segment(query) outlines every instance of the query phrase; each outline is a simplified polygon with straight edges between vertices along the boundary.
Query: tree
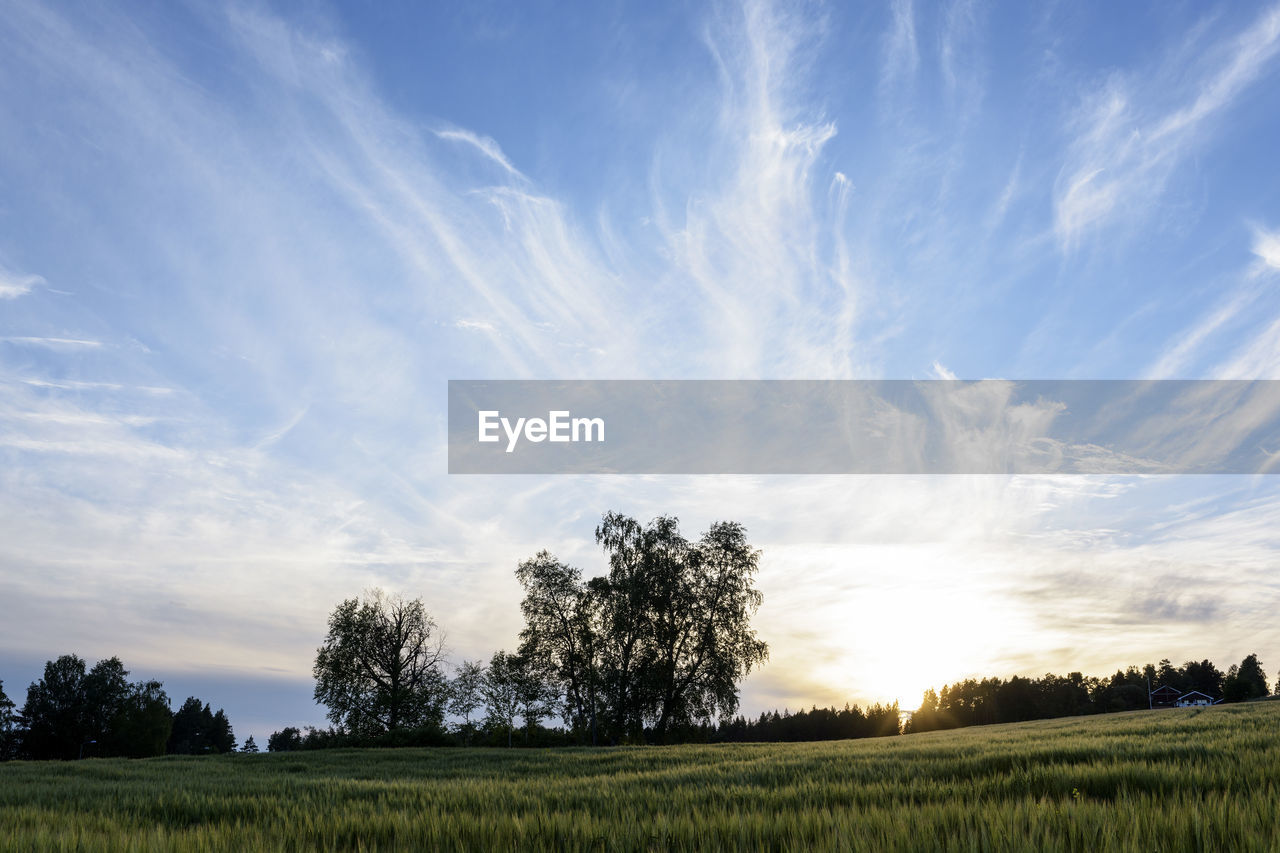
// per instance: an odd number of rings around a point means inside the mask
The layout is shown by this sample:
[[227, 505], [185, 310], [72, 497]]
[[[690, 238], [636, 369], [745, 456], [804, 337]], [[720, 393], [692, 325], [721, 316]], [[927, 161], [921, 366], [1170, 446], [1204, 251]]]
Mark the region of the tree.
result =
[[580, 572], [543, 551], [517, 568], [517, 576], [526, 593], [521, 605], [525, 621], [520, 652], [556, 686], [564, 699], [566, 720], [579, 734], [589, 728], [593, 744], [600, 725], [612, 742], [641, 740], [648, 725], [656, 740], [664, 740], [672, 729], [707, 724], [717, 715], [730, 716], [738, 706], [737, 682], [767, 656], [767, 647], [750, 628], [750, 619], [762, 600], [753, 584], [760, 554], [747, 544], [743, 526], [731, 522], [715, 523], [696, 544], [681, 537], [676, 518], [659, 517], [647, 525], [613, 512], [605, 514], [595, 536], [609, 558], [609, 574], [583, 582]]
[[938, 702], [938, 696], [935, 690], [929, 688], [924, 692], [919, 709], [912, 713], [906, 724], [906, 732], [915, 733], [935, 730], [943, 727], [939, 717]]
[[349, 599], [339, 604], [330, 617], [327, 639], [318, 650], [313, 672], [316, 679], [315, 700], [328, 708], [328, 718], [344, 732], [363, 736], [376, 735], [402, 728], [441, 724], [448, 685], [441, 669], [445, 656], [443, 640], [420, 599], [408, 600], [373, 590], [361, 600]]
[[1223, 698], [1227, 701], [1237, 701], [1265, 697], [1269, 692], [1267, 677], [1256, 654], [1250, 654], [1238, 665], [1232, 665], [1223, 681]]
[[87, 702], [85, 685], [86, 671], [85, 661], [74, 655], [65, 655], [46, 663], [42, 678], [29, 686], [22, 714], [27, 723], [27, 731], [24, 740], [24, 750], [29, 757], [35, 759], [73, 759], [79, 756], [85, 741], [89, 739], [90, 728], [86, 721]]
[[0, 761], [10, 760], [17, 756], [20, 742], [21, 722], [20, 718], [16, 711], [16, 705], [5, 693], [3, 689], [3, 681], [0, 679]]
[[210, 746], [213, 752], [223, 754], [234, 752], [236, 747], [236, 741], [231, 723], [223, 710], [219, 709], [212, 717], [209, 733]]
[[160, 681], [151, 680], [130, 685], [110, 724], [110, 730], [105, 739], [107, 754], [141, 758], [165, 754], [173, 723], [169, 700]]
[[173, 716], [171, 731], [168, 746], [168, 753], [185, 755], [202, 754], [210, 750], [209, 731], [212, 726], [212, 714], [208, 706], [195, 696], [187, 698]]
[[598, 647], [601, 655], [601, 678], [609, 707], [611, 735], [616, 739], [637, 741], [642, 738], [646, 712], [652, 708], [658, 685], [658, 616], [654, 606], [660, 599], [672, 597], [668, 584], [679, 577], [678, 566], [688, 549], [673, 519], [659, 518], [646, 529], [632, 518], [608, 512], [596, 530], [596, 543], [602, 545], [609, 559], [610, 571], [606, 577], [592, 579], [588, 585], [599, 601]]
[[130, 691], [127, 671], [117, 656], [97, 661], [85, 676], [83, 691], [84, 695], [83, 720], [86, 735], [97, 740], [100, 754], [109, 754], [107, 744], [112, 738], [112, 723], [122, 709]]
[[696, 721], [710, 722], [715, 716], [730, 716], [738, 710], [738, 683], [768, 658], [768, 647], [751, 628], [750, 621], [764, 599], [753, 585], [761, 553], [747, 544], [745, 527], [735, 522], [713, 523], [690, 554], [681, 588], [684, 598], [675, 600], [677, 610], [670, 614], [671, 629], [666, 644], [660, 647], [664, 661], [660, 713], [655, 729], [659, 738], [670, 724], [686, 725]]
[[300, 730], [295, 727], [287, 727], [270, 735], [267, 748], [269, 752], [295, 751], [302, 748], [302, 736]]
[[1216, 698], [1221, 696], [1224, 678], [1224, 674], [1210, 661], [1206, 659], [1199, 662], [1193, 661], [1185, 662], [1183, 669], [1185, 686], [1187, 690], [1194, 690]]
[[508, 746], [512, 746], [512, 736], [515, 718], [520, 711], [521, 703], [520, 685], [523, 662], [518, 656], [499, 651], [492, 656], [489, 666], [483, 673], [480, 688], [490, 725], [506, 729]]
[[547, 673], [537, 663], [527, 655], [520, 654], [514, 657], [519, 664], [515, 672], [517, 697], [523, 725], [526, 744], [542, 719], [555, 715], [557, 709], [556, 692]]
[[215, 713], [209, 704], [195, 697], [189, 697], [173, 716], [173, 723], [168, 752], [178, 754], [218, 754], [234, 752], [235, 740], [232, 726], [224, 711], [220, 709]]
[[474, 728], [470, 716], [484, 703], [483, 686], [485, 673], [483, 664], [478, 661], [465, 661], [458, 668], [454, 679], [449, 683], [447, 707], [448, 712], [463, 717], [463, 722], [460, 731], [465, 742], [469, 742]]
[[744, 527], [734, 522], [715, 522], [697, 543], [689, 543], [679, 532], [677, 518], [659, 517], [643, 527], [633, 519], [614, 513], [606, 513], [595, 535], [610, 559], [606, 632], [618, 652], [613, 682], [628, 678], [624, 648], [635, 642], [638, 676], [630, 685], [617, 685], [614, 700], [627, 729], [635, 730], [636, 718], [651, 719], [655, 738], [662, 741], [670, 728], [710, 722], [716, 716], [730, 716], [738, 709], [737, 683], [768, 656], [767, 644], [757, 638], [749, 622], [763, 599], [753, 585], [760, 553], [747, 544]]
[[525, 626], [521, 633], [521, 654], [535, 667], [545, 672], [554, 689], [564, 697], [564, 712], [569, 728], [579, 735], [589, 733], [592, 745], [597, 741], [597, 712], [600, 685], [595, 622], [597, 598], [582, 582], [580, 571], [560, 561], [544, 549], [534, 557], [519, 564], [515, 574], [525, 592], [521, 605]]
[[1185, 690], [1183, 672], [1173, 666], [1170, 660], [1166, 658], [1160, 661], [1155, 683], [1153, 681], [1153, 688], [1162, 685], [1172, 687], [1181, 692]]
[[1249, 698], [1259, 698], [1267, 696], [1269, 692], [1268, 679], [1261, 663], [1256, 653], [1251, 653], [1241, 662], [1238, 677], [1240, 681], [1248, 685], [1248, 692]]
[[259, 749], [252, 734], [245, 739], [240, 751], [246, 754], [255, 754], [259, 752]]

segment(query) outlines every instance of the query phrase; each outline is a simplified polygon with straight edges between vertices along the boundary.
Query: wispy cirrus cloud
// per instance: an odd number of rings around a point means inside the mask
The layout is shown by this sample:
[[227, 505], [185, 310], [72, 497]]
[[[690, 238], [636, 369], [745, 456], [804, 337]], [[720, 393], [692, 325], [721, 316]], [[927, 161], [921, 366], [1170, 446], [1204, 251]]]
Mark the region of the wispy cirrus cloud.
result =
[[44, 278], [37, 275], [17, 273], [0, 265], [0, 300], [12, 300], [28, 294], [36, 287], [45, 284]]
[[1251, 339], [1247, 341], [1238, 348], [1232, 357], [1217, 368], [1218, 377], [1226, 379], [1280, 379], [1280, 316], [1277, 316]]
[[481, 320], [458, 319], [454, 324], [457, 328], [467, 330], [482, 332], [493, 333], [497, 331], [491, 323]]
[[38, 378], [24, 378], [20, 380], [29, 385], [41, 388], [48, 388], [66, 390], [98, 390], [117, 391], [121, 390], [136, 391], [147, 394], [170, 394], [174, 392], [173, 388], [150, 386], [127, 386], [120, 383], [63, 379], [56, 381]]
[[1267, 269], [1280, 271], [1280, 229], [1274, 230], [1268, 230], [1260, 228], [1255, 228], [1252, 249], [1253, 253]]
[[1072, 136], [1065, 162], [1053, 187], [1054, 231], [1061, 251], [1072, 251], [1090, 233], [1123, 217], [1131, 225], [1145, 218], [1151, 206], [1160, 200], [1174, 171], [1215, 132], [1215, 122], [1273, 67], [1280, 44], [1280, 7], [1270, 5], [1244, 30], [1209, 47], [1196, 46], [1207, 59], [1185, 68], [1186, 56], [1180, 53], [1165, 66], [1143, 76], [1112, 74], [1102, 86], [1089, 93], [1070, 126]]
[[97, 340], [55, 337], [27, 336], [2, 336], [0, 341], [20, 345], [33, 346], [56, 350], [87, 349], [96, 349], [102, 347], [103, 343]]
[[[1254, 226], [1251, 250], [1255, 260], [1234, 276], [1233, 283], [1211, 308], [1178, 335], [1174, 336], [1161, 356], [1146, 372], [1152, 378], [1175, 378], [1181, 373], [1189, 370], [1208, 353], [1218, 351], [1217, 361], [1209, 371], [1215, 378], [1238, 379], [1262, 379], [1280, 377], [1280, 353], [1275, 342], [1280, 329], [1280, 300], [1277, 300], [1276, 271], [1280, 269], [1280, 237], [1278, 233]], [[1221, 353], [1225, 345], [1229, 352]]]
[[441, 139], [458, 141], [473, 147], [490, 160], [502, 167], [508, 174], [518, 177], [523, 177], [505, 155], [496, 141], [490, 137], [478, 135], [464, 129], [456, 128], [436, 131], [436, 136]]
[[703, 376], [850, 376], [861, 369], [854, 342], [859, 284], [850, 268], [844, 217], [853, 189], [846, 175], [823, 164], [823, 151], [836, 134], [836, 125], [797, 101], [808, 59], [820, 47], [821, 29], [764, 2], [751, 2], [735, 12], [732, 22], [703, 36], [718, 63], [723, 94], [712, 139], [693, 167], [708, 179], [684, 197], [678, 210], [667, 205], [660, 171], [655, 179], [656, 224], [666, 244], [664, 254], [672, 260], [669, 313], [695, 318], [694, 340], [701, 342], [695, 363]]
[[917, 70], [920, 60], [918, 44], [915, 9], [913, 0], [893, 0], [891, 8], [891, 27], [883, 38], [882, 59], [879, 83], [882, 97], [895, 98], [894, 89], [910, 80]]

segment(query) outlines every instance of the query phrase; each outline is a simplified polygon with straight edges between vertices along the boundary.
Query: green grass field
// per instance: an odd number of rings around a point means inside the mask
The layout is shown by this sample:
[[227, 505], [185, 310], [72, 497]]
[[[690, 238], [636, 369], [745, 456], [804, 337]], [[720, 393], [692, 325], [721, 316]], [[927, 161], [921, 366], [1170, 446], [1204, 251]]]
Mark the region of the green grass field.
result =
[[817, 743], [532, 751], [437, 749], [366, 750], [0, 765], [0, 848], [23, 850], [187, 849], [678, 850], [928, 849], [951, 850], [1280, 850], [1280, 701], [1204, 709], [1168, 710], [1017, 724], [871, 740]]

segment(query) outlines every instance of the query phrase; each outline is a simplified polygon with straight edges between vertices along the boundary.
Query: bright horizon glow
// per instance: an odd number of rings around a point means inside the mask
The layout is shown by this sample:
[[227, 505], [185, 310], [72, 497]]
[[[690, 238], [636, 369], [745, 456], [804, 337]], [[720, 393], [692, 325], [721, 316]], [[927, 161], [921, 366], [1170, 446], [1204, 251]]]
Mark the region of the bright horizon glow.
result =
[[[1015, 620], [974, 618], [983, 611], [988, 599], [984, 595], [953, 590], [943, 591], [906, 587], [880, 589], [860, 600], [847, 615], [849, 627], [841, 641], [848, 649], [846, 658], [812, 673], [814, 680], [838, 687], [851, 696], [860, 691], [854, 673], [904, 710], [915, 709], [928, 688], [938, 689], [946, 682], [956, 680], [955, 673], [971, 672], [974, 661], [989, 659], [1003, 647], [1003, 640], [1014, 628]], [[866, 641], [868, 635], [886, 640], [884, 644]], [[948, 638], [946, 643], [937, 642], [940, 635]]]
[[924, 689], [971, 676], [1112, 671], [1127, 664], [1209, 657], [1224, 668], [1254, 650], [1274, 668], [1280, 657], [1280, 479], [1267, 477], [449, 477], [446, 473], [445, 383], [452, 378], [1248, 378], [1280, 378], [1280, 4], [1254, 3], [1141, 10], [1097, 2], [1050, 8], [894, 0], [876, 8], [763, 2], [558, 8], [501, 3], [407, 9], [337, 1], [301, 11], [287, 4], [67, 8], [5, 1], [0, 19], [0, 497], [0, 679], [17, 698], [55, 655], [119, 656], [136, 675], [164, 679], [176, 704], [192, 692], [228, 710], [239, 738], [324, 719], [311, 702], [311, 665], [333, 605], [374, 585], [424, 599], [460, 662], [514, 647], [520, 626], [515, 565], [545, 547], [592, 575], [605, 570], [591, 534], [602, 511], [677, 516], [690, 537], [722, 518], [742, 522], [762, 557], [757, 628], [773, 653], [743, 685], [742, 712], [886, 700], [914, 707]]

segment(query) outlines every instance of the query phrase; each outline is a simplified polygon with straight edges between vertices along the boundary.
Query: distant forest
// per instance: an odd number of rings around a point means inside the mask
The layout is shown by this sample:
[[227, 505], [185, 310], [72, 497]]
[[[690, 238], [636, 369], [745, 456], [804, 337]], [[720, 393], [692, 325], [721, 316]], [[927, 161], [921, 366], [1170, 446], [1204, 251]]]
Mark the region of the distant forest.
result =
[[[160, 681], [128, 681], [129, 673], [117, 657], [100, 660], [90, 669], [79, 656], [65, 655], [46, 663], [42, 678], [30, 685], [21, 712], [6, 695], [0, 680], [0, 759], [73, 759], [89, 757], [148, 757], [166, 754], [214, 754], [236, 751], [236, 741], [230, 721], [222, 709], [216, 711], [196, 697], [190, 697], [174, 712]], [[253, 751], [252, 737], [244, 746]]]
[[[920, 708], [904, 716], [896, 704], [765, 712], [753, 720], [739, 716], [670, 731], [667, 742], [800, 742], [888, 736], [977, 725], [1147, 709], [1147, 686], [1169, 685], [1180, 692], [1198, 691], [1232, 702], [1268, 697], [1268, 679], [1256, 654], [1223, 672], [1206, 660], [1175, 667], [1168, 661], [1120, 670], [1106, 679], [1079, 675], [970, 679], [927, 692]], [[118, 658], [105, 659], [86, 672], [84, 661], [69, 654], [46, 664], [45, 677], [32, 685], [20, 714], [0, 686], [0, 760], [181, 754], [256, 753], [260, 749], [251, 737], [238, 747], [227, 715], [192, 696], [172, 712], [159, 681], [129, 683]], [[520, 720], [518, 728], [510, 728], [483, 699], [474, 709], [477, 719], [414, 726], [365, 735], [330, 729], [286, 727], [272, 734], [266, 748], [276, 751], [362, 746], [492, 746], [547, 747], [581, 744], [584, 738], [563, 725], [544, 726], [540, 715]]]
[[1084, 677], [1076, 671], [1064, 677], [1051, 674], [1038, 678], [1013, 677], [1003, 681], [999, 678], [969, 679], [944, 687], [939, 691], [927, 690], [919, 709], [913, 712], [903, 731], [916, 732], [986, 724], [1144, 709], [1150, 707], [1148, 690], [1168, 686], [1180, 693], [1197, 691], [1220, 701], [1235, 702], [1269, 696], [1267, 676], [1256, 654], [1251, 654], [1223, 673], [1210, 660], [1190, 661], [1177, 668], [1167, 659], [1140, 667], [1132, 666], [1107, 678]]
[[[616, 513], [605, 513], [595, 535], [610, 564], [606, 575], [590, 578], [544, 551], [518, 565], [524, 625], [515, 651], [498, 650], [487, 660], [449, 664], [441, 632], [421, 601], [373, 591], [337, 605], [314, 662], [315, 700], [327, 709], [329, 728], [287, 726], [269, 736], [268, 751], [354, 746], [539, 746], [800, 741], [877, 737], [985, 724], [1146, 709], [1152, 689], [1167, 687], [1176, 695], [1194, 691], [1228, 703], [1269, 696], [1267, 677], [1255, 653], [1223, 672], [1208, 660], [1134, 666], [1100, 679], [1081, 675], [969, 679], [926, 692], [920, 708], [904, 714], [897, 704], [767, 712], [751, 720], [738, 713], [740, 681], [768, 658], [768, 646], [756, 636], [750, 621], [763, 599], [754, 584], [760, 553], [748, 544], [742, 525], [718, 521], [696, 540], [685, 539], [675, 518], [660, 517], [646, 524]], [[31, 684], [20, 712], [0, 687], [0, 760], [258, 752], [252, 736], [238, 747], [226, 714], [191, 696], [174, 712], [159, 681], [131, 681], [119, 658], [108, 658], [89, 668], [81, 658], [69, 654], [47, 664], [42, 679]]]
[[[1120, 670], [1107, 679], [1080, 675], [969, 679], [926, 692], [920, 709], [903, 714], [896, 703], [862, 708], [857, 705], [765, 712], [752, 720], [739, 715], [718, 721], [683, 727], [668, 736], [669, 743], [794, 742], [880, 737], [979, 725], [1148, 709], [1147, 678], [1153, 687], [1168, 685], [1182, 693], [1197, 690], [1228, 703], [1269, 697], [1267, 677], [1255, 653], [1223, 672], [1206, 660], [1175, 667], [1168, 661]], [[518, 729], [515, 740], [510, 742], [510, 728], [483, 708], [480, 723], [407, 729], [371, 737], [358, 737], [335, 730], [288, 728], [271, 736], [271, 750], [315, 749], [342, 746], [416, 745], [533, 746], [565, 746], [583, 743], [582, 737], [566, 727], [546, 728], [532, 718]]]

